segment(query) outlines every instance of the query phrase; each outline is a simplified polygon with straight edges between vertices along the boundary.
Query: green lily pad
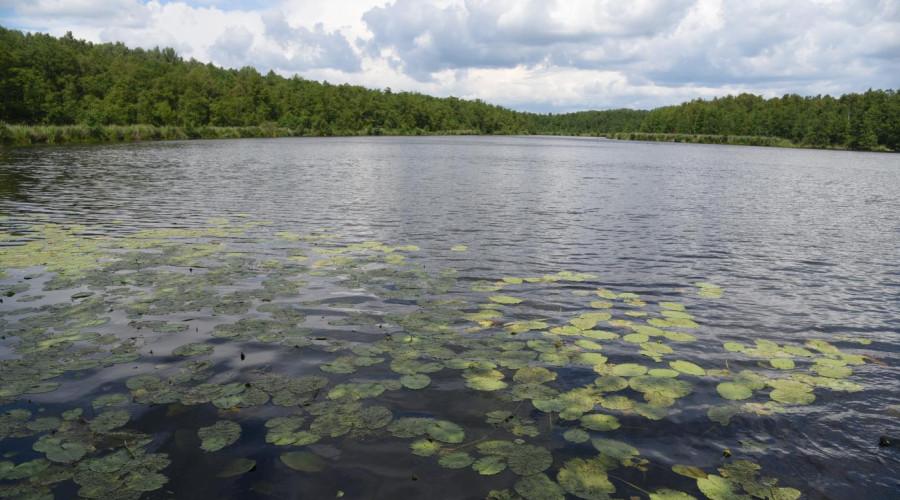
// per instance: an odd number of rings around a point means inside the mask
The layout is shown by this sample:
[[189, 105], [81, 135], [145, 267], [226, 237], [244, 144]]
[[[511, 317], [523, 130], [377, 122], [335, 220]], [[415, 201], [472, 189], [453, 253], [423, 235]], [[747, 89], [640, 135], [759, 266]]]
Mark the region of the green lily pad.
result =
[[89, 427], [95, 432], [107, 432], [125, 425], [130, 419], [130, 415], [127, 411], [121, 410], [110, 410], [102, 413], [89, 422]]
[[618, 429], [621, 425], [615, 416], [603, 414], [589, 414], [581, 417], [580, 421], [582, 426], [591, 430], [602, 431], [606, 431]]
[[620, 364], [613, 367], [612, 373], [617, 376], [622, 377], [633, 377], [643, 375], [648, 371], [647, 367], [640, 365], [632, 363], [627, 363], [623, 364]]
[[198, 430], [198, 435], [201, 440], [201, 447], [204, 451], [213, 452], [220, 450], [232, 444], [238, 440], [241, 434], [241, 426], [236, 422], [225, 420], [221, 420], [208, 427], [203, 427]]
[[680, 491], [668, 489], [660, 489], [649, 494], [649, 500], [696, 500], [695, 496]]
[[709, 419], [723, 426], [727, 426], [730, 422], [731, 418], [740, 413], [741, 411], [740, 407], [736, 405], [723, 405], [717, 406], [710, 407], [707, 411], [707, 415]]
[[581, 429], [577, 428], [571, 428], [564, 432], [563, 436], [565, 440], [574, 443], [582, 443], [586, 442], [590, 440], [590, 435], [585, 431]]
[[206, 355], [212, 353], [214, 349], [213, 345], [202, 343], [191, 343], [180, 346], [171, 352], [174, 356], [188, 357]]
[[723, 398], [731, 400], [743, 400], [751, 397], [753, 393], [750, 388], [743, 384], [731, 382], [724, 382], [717, 385], [717, 391]]
[[506, 469], [507, 467], [506, 461], [501, 456], [485, 456], [475, 461], [472, 466], [473, 470], [482, 475], [494, 475], [499, 473]]
[[526, 500], [565, 500], [565, 494], [563, 490], [559, 485], [544, 474], [541, 473], [520, 478], [515, 484], [513, 489]]
[[682, 360], [678, 360], [669, 363], [670, 367], [682, 373], [698, 376], [706, 376], [706, 370], [699, 366], [691, 362]]
[[823, 360], [819, 360], [812, 366], [812, 370], [821, 376], [832, 378], [844, 378], [849, 376], [853, 373], [851, 368], [847, 366], [838, 366], [822, 363]]
[[513, 378], [516, 382], [523, 383], [533, 383], [537, 384], [552, 381], [557, 378], [557, 374], [543, 367], [523, 367], [516, 372]]
[[709, 475], [705, 477], [697, 479], [697, 485], [702, 493], [712, 500], [726, 500], [743, 498], [734, 489], [733, 483], [725, 478], [717, 475]]
[[119, 406], [127, 404], [132, 400], [125, 394], [120, 394], [109, 394], [98, 397], [92, 403], [92, 407], [95, 409], [100, 409], [112, 406]]
[[522, 299], [506, 295], [495, 295], [488, 298], [492, 301], [492, 302], [505, 305], [513, 305], [521, 303]]
[[467, 452], [454, 452], [453, 453], [449, 453], [440, 457], [438, 463], [443, 467], [451, 469], [458, 469], [465, 468], [473, 464], [474, 460]]
[[775, 368], [782, 370], [790, 370], [795, 368], [795, 364], [794, 361], [788, 358], [777, 358], [770, 360], [770, 364]]
[[610, 457], [625, 464], [631, 458], [639, 456], [639, 450], [636, 448], [624, 442], [610, 439], [598, 438], [594, 438], [591, 442], [595, 449], [603, 455]]
[[6, 461], [0, 462], [0, 480], [15, 480], [31, 478], [47, 470], [51, 466], [50, 462], [44, 459], [36, 459], [30, 461], [17, 464]]
[[784, 389], [775, 389], [771, 391], [769, 395], [772, 400], [785, 404], [800, 405], [805, 405], [810, 404], [815, 401], [815, 395], [810, 391], [804, 391], [800, 390], [783, 388]]
[[566, 462], [557, 474], [557, 481], [566, 491], [580, 498], [589, 499], [606, 500], [610, 494], [615, 493], [615, 487], [609, 480], [605, 463], [599, 458], [587, 459], [576, 458]]
[[256, 461], [254, 460], [243, 458], [237, 458], [227, 463], [217, 475], [218, 478], [228, 478], [240, 476], [255, 469], [256, 465]]
[[400, 381], [403, 387], [414, 390], [424, 389], [426, 387], [432, 382], [429, 376], [424, 374], [413, 374], [411, 375], [405, 375], [400, 378]]
[[548, 449], [537, 446], [524, 444], [519, 444], [514, 447], [506, 457], [509, 469], [516, 474], [522, 476], [528, 476], [542, 472], [547, 469], [552, 465], [553, 461], [552, 455]]
[[439, 442], [432, 439], [421, 439], [413, 442], [410, 446], [413, 454], [420, 456], [432, 456], [441, 450], [441, 445]]
[[290, 468], [302, 472], [313, 473], [323, 471], [327, 463], [319, 456], [309, 451], [295, 451], [282, 454], [280, 457], [281, 462]]
[[33, 450], [44, 453], [47, 459], [53, 462], [62, 463], [70, 463], [78, 461], [90, 451], [89, 445], [78, 441], [69, 440], [62, 437], [58, 437], [49, 435], [45, 435], [33, 444]]
[[706, 478], [708, 474], [699, 467], [681, 464], [677, 464], [672, 466], [672, 471], [680, 475], [694, 479]]

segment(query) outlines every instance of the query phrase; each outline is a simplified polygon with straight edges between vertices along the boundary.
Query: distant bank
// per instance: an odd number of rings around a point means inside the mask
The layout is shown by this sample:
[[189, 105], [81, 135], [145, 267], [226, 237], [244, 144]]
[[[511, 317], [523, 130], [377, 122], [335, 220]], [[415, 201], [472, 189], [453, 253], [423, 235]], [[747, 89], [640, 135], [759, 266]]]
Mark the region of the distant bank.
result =
[[433, 97], [420, 94], [311, 81], [297, 77], [285, 78], [271, 71], [263, 76], [253, 68], [227, 69], [180, 58], [173, 49], [131, 49], [122, 44], [93, 44], [68, 35], [58, 38], [42, 34], [28, 34], [0, 27], [0, 125], [0, 145], [21, 145], [244, 137], [392, 135], [537, 135], [601, 136], [623, 139], [886, 151], [900, 151], [900, 93], [894, 90], [873, 90], [836, 97], [787, 95], [771, 99], [749, 94], [702, 100], [649, 110], [621, 109], [554, 114], [518, 112], [478, 100]]
[[[114, 143], [168, 140], [304, 137], [311, 136], [288, 128], [264, 126], [236, 127], [209, 127], [190, 128], [171, 126], [135, 125], [88, 126], [84, 125], [50, 126], [12, 126], [0, 124], [0, 146], [16, 147], [21, 146]], [[666, 134], [630, 132], [599, 135], [580, 134], [576, 137], [601, 137], [614, 140], [738, 145], [795, 148], [813, 148], [813, 146], [795, 144], [782, 138], [761, 136], [736, 136], [701, 134]], [[377, 134], [366, 131], [340, 134], [336, 137], [356, 137], [380, 135], [389, 136], [447, 136], [484, 135], [475, 130], [419, 131], [411, 133], [403, 131], [387, 131]], [[504, 135], [526, 135], [575, 136], [570, 134], [548, 133]], [[824, 149], [848, 149], [833, 146]]]

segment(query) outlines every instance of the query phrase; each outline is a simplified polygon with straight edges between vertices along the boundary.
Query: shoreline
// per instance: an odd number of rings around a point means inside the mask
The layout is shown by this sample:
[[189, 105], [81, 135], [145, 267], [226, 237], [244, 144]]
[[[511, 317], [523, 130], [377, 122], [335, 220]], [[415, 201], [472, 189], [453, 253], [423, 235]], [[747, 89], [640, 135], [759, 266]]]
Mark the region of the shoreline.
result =
[[273, 125], [234, 127], [203, 126], [199, 127], [140, 125], [10, 125], [0, 123], [0, 148], [63, 145], [109, 144], [174, 140], [205, 140], [251, 138], [310, 137], [360, 137], [383, 136], [403, 137], [416, 136], [532, 136], [599, 138], [618, 141], [732, 145], [798, 149], [887, 153], [897, 152], [886, 148], [859, 150], [838, 146], [820, 146], [794, 143], [780, 137], [706, 134], [679, 134], [636, 132], [620, 132], [600, 134], [565, 134], [537, 131], [508, 131], [488, 134], [478, 130], [447, 130], [443, 131], [366, 129], [354, 131], [350, 130], [333, 130], [326, 133], [311, 133]]

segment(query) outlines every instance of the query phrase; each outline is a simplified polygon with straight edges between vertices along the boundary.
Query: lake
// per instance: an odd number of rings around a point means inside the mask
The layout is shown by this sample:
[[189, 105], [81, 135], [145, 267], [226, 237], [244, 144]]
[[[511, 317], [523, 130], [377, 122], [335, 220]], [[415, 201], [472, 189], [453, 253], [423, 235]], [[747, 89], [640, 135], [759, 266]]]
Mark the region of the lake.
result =
[[[9, 149], [0, 153], [0, 498], [527, 498], [898, 498], [900, 481], [900, 155], [535, 137], [412, 137], [262, 139]], [[882, 435], [896, 444], [878, 446]]]

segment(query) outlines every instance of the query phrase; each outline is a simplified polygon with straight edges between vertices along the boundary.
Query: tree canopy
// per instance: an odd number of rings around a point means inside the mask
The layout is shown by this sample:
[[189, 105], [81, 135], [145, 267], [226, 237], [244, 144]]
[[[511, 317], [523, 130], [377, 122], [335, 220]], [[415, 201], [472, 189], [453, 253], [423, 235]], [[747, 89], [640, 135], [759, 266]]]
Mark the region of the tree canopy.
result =
[[838, 97], [786, 95], [772, 100], [749, 94], [692, 102], [647, 111], [622, 109], [561, 114], [536, 114], [515, 111], [476, 100], [431, 97], [426, 95], [312, 81], [297, 76], [286, 78], [271, 71], [264, 75], [253, 68], [226, 69], [192, 60], [184, 60], [172, 48], [132, 49], [119, 42], [98, 44], [76, 39], [70, 34], [58, 38], [43, 34], [29, 34], [0, 27], [0, 120], [11, 124], [112, 126], [134, 124], [179, 127], [242, 127], [267, 125], [289, 129], [298, 135], [330, 135], [444, 133], [605, 135], [620, 132], [769, 136], [783, 138], [800, 145], [862, 149], [900, 149], [900, 96], [895, 90], [875, 90]]

